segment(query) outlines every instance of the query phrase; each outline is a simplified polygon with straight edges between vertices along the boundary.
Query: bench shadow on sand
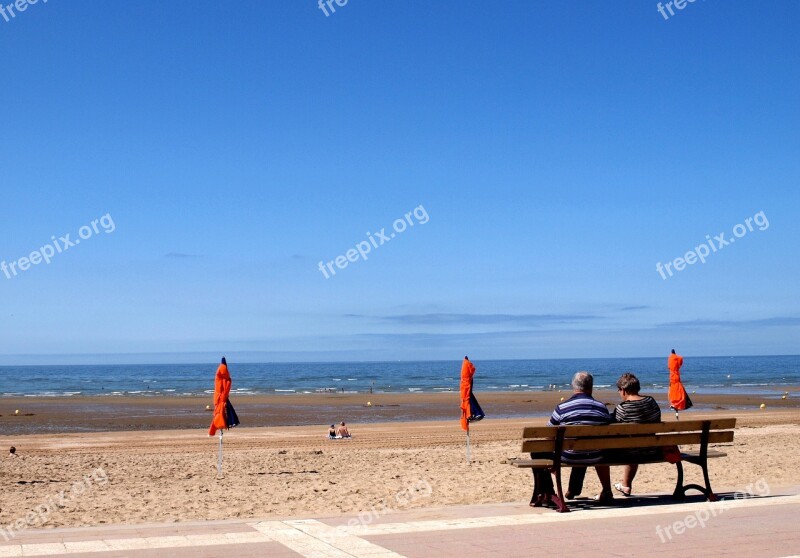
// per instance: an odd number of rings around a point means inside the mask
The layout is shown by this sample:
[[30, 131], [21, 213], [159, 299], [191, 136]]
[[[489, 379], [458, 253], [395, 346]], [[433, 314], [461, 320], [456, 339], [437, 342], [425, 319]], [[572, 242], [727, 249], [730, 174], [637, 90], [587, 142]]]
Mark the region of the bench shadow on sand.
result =
[[[672, 495], [664, 494], [662, 495], [635, 495], [628, 497], [615, 495], [614, 504], [600, 504], [588, 496], [580, 496], [573, 500], [566, 501], [571, 511], [587, 511], [599, 509], [632, 508], [665, 506], [686, 503], [700, 503], [707, 502], [703, 494], [688, 494], [683, 500], [675, 499]], [[747, 500], [757, 499], [761, 500], [781, 497], [786, 495], [778, 494], [762, 495], [735, 491], [733, 492], [722, 492], [716, 493], [718, 501]]]

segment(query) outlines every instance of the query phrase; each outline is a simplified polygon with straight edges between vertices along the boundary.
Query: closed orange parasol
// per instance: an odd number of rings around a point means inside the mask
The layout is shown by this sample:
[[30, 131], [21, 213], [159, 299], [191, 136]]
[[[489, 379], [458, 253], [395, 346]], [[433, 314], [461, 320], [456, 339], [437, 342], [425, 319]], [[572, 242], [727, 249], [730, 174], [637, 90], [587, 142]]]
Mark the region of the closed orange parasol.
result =
[[473, 384], [476, 367], [469, 360], [465, 355], [462, 365], [460, 386], [461, 404], [461, 426], [462, 430], [469, 431], [469, 423], [478, 421], [484, 418], [484, 414], [473, 392]]
[[485, 415], [478, 402], [473, 392], [473, 383], [475, 372], [475, 367], [465, 355], [462, 365], [461, 372], [460, 390], [461, 402], [461, 426], [462, 430], [466, 431], [466, 455], [468, 464], [471, 461], [469, 424], [483, 419]]
[[693, 405], [681, 381], [680, 369], [683, 364], [683, 357], [677, 354], [673, 348], [668, 360], [668, 367], [670, 374], [670, 381], [668, 395], [670, 403], [670, 408], [676, 411], [676, 418], [678, 418], [678, 412], [684, 410], [690, 409]]
[[226, 420], [226, 405], [227, 405], [232, 383], [224, 356], [217, 370], [215, 380], [214, 403], [214, 412], [212, 422], [209, 431], [209, 436], [214, 436], [218, 430], [224, 429], [228, 427]]
[[222, 468], [223, 460], [223, 433], [225, 429], [229, 429], [240, 424], [239, 419], [229, 399], [232, 383], [231, 377], [228, 370], [225, 357], [222, 357], [221, 362], [217, 370], [215, 378], [214, 403], [214, 413], [208, 435], [212, 436], [219, 431], [219, 443], [217, 473], [217, 478], [223, 478]]

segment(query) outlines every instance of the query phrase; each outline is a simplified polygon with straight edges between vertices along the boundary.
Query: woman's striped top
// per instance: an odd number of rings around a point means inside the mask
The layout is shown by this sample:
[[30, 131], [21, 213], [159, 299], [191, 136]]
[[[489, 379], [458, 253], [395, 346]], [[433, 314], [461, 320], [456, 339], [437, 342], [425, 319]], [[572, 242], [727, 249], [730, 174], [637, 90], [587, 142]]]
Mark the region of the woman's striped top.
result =
[[630, 400], [619, 403], [615, 408], [614, 417], [614, 422], [645, 423], [661, 422], [661, 412], [658, 404], [655, 399], [649, 396], [645, 396], [639, 400]]

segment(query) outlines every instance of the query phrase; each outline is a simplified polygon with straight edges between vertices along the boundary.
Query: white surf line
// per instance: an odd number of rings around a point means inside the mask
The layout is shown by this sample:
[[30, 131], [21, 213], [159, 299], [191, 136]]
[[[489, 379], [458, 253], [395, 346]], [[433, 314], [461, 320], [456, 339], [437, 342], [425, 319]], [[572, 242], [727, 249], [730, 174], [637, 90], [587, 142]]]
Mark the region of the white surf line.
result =
[[346, 533], [341, 530], [316, 520], [289, 520], [281, 522], [262, 522], [251, 524], [254, 528], [269, 536], [274, 540], [307, 558], [337, 558], [370, 557], [403, 558], [403, 556], [382, 547]]
[[588, 521], [603, 519], [680, 513], [686, 515], [701, 509], [709, 510], [716, 506], [719, 511], [717, 515], [723, 514], [727, 510], [755, 507], [794, 504], [800, 504], [800, 495], [751, 499], [726, 500], [714, 503], [709, 502], [683, 503], [660, 506], [646, 506], [626, 508], [589, 510], [585, 513], [566, 513], [560, 514], [550, 509], [548, 513], [537, 513], [471, 518], [464, 518], [390, 523], [373, 525], [343, 526], [339, 527], [341, 533], [353, 535], [357, 537], [437, 531], [523, 525], [544, 524], [567, 521]]

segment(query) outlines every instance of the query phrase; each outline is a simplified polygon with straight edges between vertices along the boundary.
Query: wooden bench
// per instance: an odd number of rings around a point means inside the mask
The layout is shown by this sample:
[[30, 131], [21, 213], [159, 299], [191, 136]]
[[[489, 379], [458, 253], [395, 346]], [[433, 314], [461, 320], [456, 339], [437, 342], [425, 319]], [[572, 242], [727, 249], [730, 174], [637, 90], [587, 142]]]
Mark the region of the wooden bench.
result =
[[[522, 451], [526, 453], [545, 454], [544, 458], [511, 460], [510, 464], [522, 468], [530, 468], [534, 474], [534, 489], [530, 505], [537, 507], [552, 502], [558, 512], [569, 512], [562, 489], [561, 472], [562, 467], [587, 466], [562, 462], [562, 450], [603, 450], [606, 455], [598, 464], [612, 466], [667, 462], [661, 451], [654, 455], [626, 455], [622, 452], [609, 452], [604, 450], [640, 449], [692, 445], [698, 445], [699, 449], [680, 452], [680, 460], [676, 464], [678, 475], [673, 497], [682, 501], [688, 489], [700, 490], [710, 501], [717, 501], [711, 488], [708, 473], [707, 458], [724, 457], [726, 453], [709, 449], [709, 444], [732, 443], [736, 418], [723, 418], [709, 420], [694, 420], [664, 423], [639, 424], [635, 423], [616, 423], [604, 426], [585, 426], [581, 425], [526, 427], [523, 431]], [[683, 461], [701, 466], [706, 487], [695, 484], [683, 485]], [[549, 470], [554, 477], [556, 493], [544, 493], [536, 481], [536, 470]]]

